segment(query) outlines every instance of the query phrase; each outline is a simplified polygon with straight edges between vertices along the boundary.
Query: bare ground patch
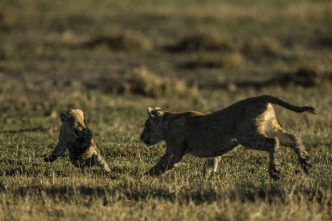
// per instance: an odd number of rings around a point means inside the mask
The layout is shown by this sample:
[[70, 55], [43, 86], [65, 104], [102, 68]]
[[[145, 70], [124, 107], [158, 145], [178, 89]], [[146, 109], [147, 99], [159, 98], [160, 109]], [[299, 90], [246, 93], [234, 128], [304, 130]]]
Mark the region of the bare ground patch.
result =
[[135, 32], [129, 31], [123, 31], [118, 33], [107, 35], [101, 35], [94, 37], [87, 41], [82, 44], [81, 47], [84, 48], [89, 49], [104, 45], [111, 49], [118, 50], [145, 50], [150, 48], [150, 45], [148, 41], [140, 34]]
[[244, 59], [242, 55], [239, 53], [233, 52], [235, 53], [227, 53], [219, 54], [205, 53], [201, 54], [196, 60], [188, 62], [183, 66], [186, 68], [194, 69], [195, 68], [225, 68], [236, 67], [240, 66], [244, 63]]
[[235, 50], [236, 46], [235, 42], [230, 36], [213, 34], [214, 33], [206, 33], [204, 34], [199, 34], [193, 35], [186, 37], [182, 40], [180, 42], [176, 43], [173, 45], [165, 46], [165, 49], [172, 52], [185, 52], [206, 51], [221, 51], [229, 52]]
[[234, 91], [240, 88], [251, 88], [260, 89], [266, 87], [276, 86], [287, 87], [292, 86], [313, 87], [317, 87], [324, 86], [328, 85], [332, 83], [332, 72], [321, 72], [312, 68], [301, 67], [294, 71], [276, 73], [278, 74], [276, 76], [264, 81], [239, 81], [223, 83], [217, 83], [213, 85], [203, 86], [205, 85], [200, 85], [200, 88], [221, 89], [225, 89], [229, 90]]

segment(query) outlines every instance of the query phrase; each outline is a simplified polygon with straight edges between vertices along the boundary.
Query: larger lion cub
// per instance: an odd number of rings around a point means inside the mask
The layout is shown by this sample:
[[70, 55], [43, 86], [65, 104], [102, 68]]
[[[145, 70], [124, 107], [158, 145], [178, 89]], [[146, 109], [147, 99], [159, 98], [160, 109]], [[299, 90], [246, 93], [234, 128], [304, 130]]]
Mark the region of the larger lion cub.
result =
[[302, 169], [306, 172], [310, 171], [311, 165], [310, 156], [302, 145], [300, 140], [296, 135], [286, 132], [278, 123], [272, 104], [276, 104], [295, 112], [303, 112], [305, 111], [316, 114], [315, 108], [309, 106], [297, 107], [279, 98], [264, 95], [264, 96], [249, 98], [238, 102], [222, 110], [206, 115], [199, 112], [191, 112], [179, 113], [167, 111], [157, 108], [148, 108], [148, 118], [145, 123], [145, 126], [140, 138], [147, 146], [152, 146], [164, 140], [167, 144], [166, 153], [155, 166], [150, 169], [146, 174], [155, 175], [159, 175], [172, 168], [185, 154], [189, 153], [195, 156], [209, 158], [205, 165], [204, 174], [208, 175], [216, 171], [221, 155], [231, 150], [240, 144], [249, 149], [268, 151], [270, 159], [269, 172], [271, 177], [275, 179], [280, 178], [280, 165], [278, 159], [279, 145], [289, 146], [295, 151], [298, 156]]
[[97, 146], [96, 145], [94, 139], [90, 130], [87, 126], [85, 121], [83, 112], [78, 109], [71, 109], [64, 113], [60, 114], [60, 118], [62, 123], [59, 136], [59, 141], [55, 148], [53, 152], [49, 157], [45, 158], [45, 162], [51, 162], [55, 160], [65, 152], [68, 147], [69, 153], [69, 157], [73, 165], [82, 169], [96, 165], [100, 166], [105, 172], [110, 172], [109, 167]]

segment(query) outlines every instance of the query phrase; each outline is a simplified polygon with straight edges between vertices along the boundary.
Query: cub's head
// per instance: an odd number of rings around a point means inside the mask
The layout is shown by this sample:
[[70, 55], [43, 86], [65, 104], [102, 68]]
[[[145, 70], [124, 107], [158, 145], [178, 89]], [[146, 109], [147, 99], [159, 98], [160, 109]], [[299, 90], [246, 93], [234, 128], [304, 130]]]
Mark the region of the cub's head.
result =
[[141, 141], [143, 141], [146, 146], [149, 147], [159, 143], [160, 142], [164, 140], [163, 127], [163, 116], [165, 112], [160, 108], [157, 107], [155, 108], [148, 107], [147, 114], [148, 112], [148, 118], [145, 123], [144, 129], [141, 135], [140, 136]]
[[81, 137], [82, 136], [84, 131], [87, 127], [86, 122], [85, 124], [84, 116], [83, 112], [79, 109], [70, 109], [64, 113], [60, 114], [60, 118], [68, 133], [72, 134], [73, 135], [77, 138]]

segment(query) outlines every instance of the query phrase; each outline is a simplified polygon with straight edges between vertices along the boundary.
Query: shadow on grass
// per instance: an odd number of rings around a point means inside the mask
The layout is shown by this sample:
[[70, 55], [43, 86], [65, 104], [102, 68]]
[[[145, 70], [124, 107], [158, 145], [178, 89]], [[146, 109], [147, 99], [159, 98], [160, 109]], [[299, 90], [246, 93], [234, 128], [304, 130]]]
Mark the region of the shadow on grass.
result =
[[[67, 171], [55, 170], [48, 170], [44, 168], [46, 167], [40, 167], [40, 165], [32, 165], [32, 167], [30, 168], [26, 168], [25, 166], [21, 166], [19, 167], [0, 170], [0, 176], [16, 176], [37, 177], [48, 177], [52, 176], [59, 177], [66, 177], [70, 176]], [[77, 169], [77, 173], [81, 175], [82, 176], [86, 176], [84, 175], [89, 173], [90, 174], [99, 175], [101, 176], [106, 174], [98, 168], [94, 168], [89, 168], [82, 171], [79, 169]], [[107, 176], [111, 179], [115, 179], [115, 177], [109, 175]], [[6, 159], [7, 163], [11, 163], [11, 160], [7, 161]], [[18, 165], [23, 165], [19, 163], [18, 161]], [[17, 163], [13, 161], [12, 163]]]
[[241, 81], [230, 83], [218, 83], [206, 85], [200, 85], [200, 88], [229, 89], [235, 90], [239, 88], [243, 89], [244, 88], [254, 88], [258, 90], [270, 86], [276, 86], [276, 85], [284, 87], [291, 86], [296, 86], [311, 87], [320, 86], [328, 84], [332, 81], [332, 73], [319, 73], [318, 71], [308, 68], [301, 68], [296, 71], [289, 73], [279, 73], [276, 77], [269, 79], [265, 81]]
[[[0, 176], [25, 176], [29, 177], [44, 176], [49, 176], [51, 175], [51, 171], [43, 171], [39, 169], [33, 168], [27, 168], [23, 166], [19, 167], [13, 168], [2, 170], [0, 170]], [[68, 176], [66, 172], [56, 171], [54, 171], [55, 175], [58, 176], [66, 177]], [[35, 166], [37, 166], [36, 164]]]
[[[185, 191], [187, 192], [174, 193], [161, 188], [141, 190], [135, 190], [124, 188], [119, 188], [111, 189], [103, 187], [90, 187], [82, 186], [74, 187], [62, 186], [44, 187], [38, 186], [20, 187], [14, 191], [15, 194], [24, 197], [28, 195], [32, 195], [42, 197], [46, 195], [51, 198], [58, 198], [65, 201], [69, 201], [75, 199], [77, 196], [89, 199], [93, 201], [97, 198], [102, 198], [104, 202], [104, 205], [107, 205], [112, 201], [116, 200], [147, 201], [151, 199], [162, 199], [174, 203], [187, 204], [193, 201], [195, 204], [212, 203], [216, 201], [223, 200], [238, 201], [243, 203], [247, 202], [264, 201], [268, 203], [279, 202], [284, 202], [291, 197], [294, 197], [300, 199], [304, 196], [310, 201], [314, 200], [322, 204], [326, 197], [323, 190], [330, 187], [315, 188], [317, 189], [302, 188], [288, 192], [279, 184], [274, 184], [269, 187], [257, 186], [250, 183], [236, 187], [232, 190], [225, 193], [217, 192], [214, 189], [191, 192]], [[0, 187], [0, 192], [2, 191]]]
[[18, 133], [31, 132], [40, 132], [47, 131], [47, 128], [41, 127], [36, 127], [34, 128], [27, 128], [15, 130], [8, 130], [0, 131], [0, 134], [14, 134]]

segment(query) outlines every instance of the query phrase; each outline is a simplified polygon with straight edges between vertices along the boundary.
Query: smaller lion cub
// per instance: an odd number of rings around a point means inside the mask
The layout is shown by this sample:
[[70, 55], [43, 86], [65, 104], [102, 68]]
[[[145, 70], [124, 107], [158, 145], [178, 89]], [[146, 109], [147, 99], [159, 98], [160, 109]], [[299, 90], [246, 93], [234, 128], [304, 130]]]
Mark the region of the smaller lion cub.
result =
[[95, 143], [92, 133], [88, 127], [85, 121], [83, 112], [79, 109], [71, 109], [66, 112], [59, 115], [62, 122], [61, 129], [60, 127], [59, 141], [54, 150], [52, 154], [44, 159], [45, 162], [52, 162], [64, 153], [68, 147], [69, 152], [69, 156], [71, 161], [73, 165], [83, 170], [86, 167], [90, 167], [96, 165], [100, 166], [102, 170], [108, 173], [111, 172], [109, 167], [107, 163]]

